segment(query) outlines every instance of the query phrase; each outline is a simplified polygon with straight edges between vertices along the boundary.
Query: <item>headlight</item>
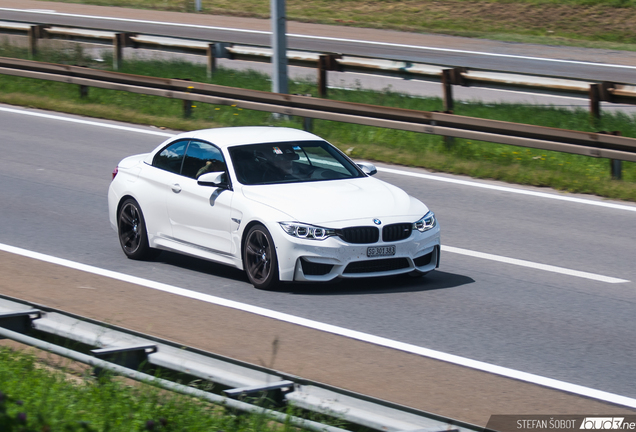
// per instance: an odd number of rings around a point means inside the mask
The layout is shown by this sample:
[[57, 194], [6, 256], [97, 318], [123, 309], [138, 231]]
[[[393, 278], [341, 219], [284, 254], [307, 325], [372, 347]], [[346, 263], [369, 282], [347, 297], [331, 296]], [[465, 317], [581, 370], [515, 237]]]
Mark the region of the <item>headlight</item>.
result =
[[336, 235], [336, 230], [294, 222], [279, 222], [280, 225], [286, 233], [293, 237], [304, 239], [319, 240], [323, 240], [331, 236]]
[[435, 216], [433, 212], [429, 211], [425, 216], [413, 224], [413, 230], [417, 229], [418, 231], [423, 232], [427, 231], [435, 227], [437, 224]]

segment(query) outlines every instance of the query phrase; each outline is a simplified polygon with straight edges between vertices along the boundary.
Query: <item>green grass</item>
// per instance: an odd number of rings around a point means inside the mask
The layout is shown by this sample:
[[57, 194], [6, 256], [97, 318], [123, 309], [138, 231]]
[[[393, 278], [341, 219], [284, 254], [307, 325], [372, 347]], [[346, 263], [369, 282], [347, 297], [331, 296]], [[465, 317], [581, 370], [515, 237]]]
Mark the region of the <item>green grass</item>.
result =
[[131, 383], [114, 377], [104, 376], [97, 379], [89, 374], [78, 375], [57, 364], [52, 368], [30, 354], [0, 347], [0, 431], [5, 432], [52, 432], [63, 431], [70, 432], [81, 431], [104, 432], [168, 431], [208, 432], [213, 431], [236, 432], [276, 432], [299, 431], [297, 427], [272, 422], [263, 415], [250, 415], [238, 413], [197, 399], [169, 392], [142, 383]]
[[[612, 49], [636, 50], [636, 27], [632, 24], [636, 19], [636, 0], [390, 0], [338, 0], [335, 8], [336, 0], [286, 0], [287, 18], [292, 21], [429, 33], [434, 33], [502, 40], [507, 41], [597, 47]], [[270, 0], [201, 0], [203, 14], [211, 14], [261, 18], [270, 18]], [[195, 0], [62, 0], [62, 2], [181, 12], [194, 12]]]
[[[623, 181], [611, 180], [608, 160], [575, 155], [458, 139], [451, 147], [446, 146], [442, 137], [410, 132], [315, 120], [312, 131], [327, 139], [355, 158], [372, 160], [527, 185], [551, 187], [564, 191], [593, 194], [610, 198], [636, 201], [636, 164], [623, 162]], [[91, 88], [87, 98], [80, 98], [78, 87], [74, 85], [0, 75], [0, 102], [40, 108], [180, 130], [187, 130], [223, 126], [258, 125], [279, 125], [302, 128], [302, 118], [277, 121], [268, 113], [241, 109], [235, 106], [199, 104], [194, 108], [191, 118], [184, 119], [182, 101], [145, 95]], [[604, 113], [598, 124], [591, 125], [588, 111], [574, 111], [553, 107], [495, 104], [456, 104], [455, 114], [459, 115], [585, 131], [619, 131], [625, 136], [636, 137], [636, 117], [623, 114]], [[270, 90], [271, 83], [265, 76], [255, 72], [240, 72], [220, 69], [211, 80], [206, 79], [205, 67], [177, 61], [126, 61], [122, 72], [184, 79], [259, 90]], [[369, 91], [361, 88], [355, 91], [330, 90], [329, 97], [333, 99], [427, 111], [443, 110], [441, 99], [409, 97], [387, 89], [381, 92]], [[96, 66], [79, 51], [43, 52], [40, 60]], [[306, 82], [292, 82], [289, 93], [317, 95], [316, 85]], [[0, 56], [26, 57], [26, 52], [4, 44], [0, 49]]]

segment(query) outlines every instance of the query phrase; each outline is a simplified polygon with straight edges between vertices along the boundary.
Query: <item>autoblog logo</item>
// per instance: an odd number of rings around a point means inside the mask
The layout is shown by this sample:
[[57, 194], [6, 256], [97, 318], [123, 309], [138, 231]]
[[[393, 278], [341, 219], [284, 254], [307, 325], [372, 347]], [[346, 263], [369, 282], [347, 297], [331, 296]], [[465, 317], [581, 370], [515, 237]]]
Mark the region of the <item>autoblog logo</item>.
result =
[[490, 431], [507, 432], [575, 432], [583, 430], [590, 431], [607, 431], [611, 430], [636, 432], [636, 415], [624, 415], [616, 416], [611, 414], [593, 416], [579, 415], [492, 415], [487, 423], [486, 430]]
[[634, 429], [634, 423], [624, 423], [624, 417], [586, 417], [582, 422], [580, 429], [595, 430], [603, 430], [630, 429]]

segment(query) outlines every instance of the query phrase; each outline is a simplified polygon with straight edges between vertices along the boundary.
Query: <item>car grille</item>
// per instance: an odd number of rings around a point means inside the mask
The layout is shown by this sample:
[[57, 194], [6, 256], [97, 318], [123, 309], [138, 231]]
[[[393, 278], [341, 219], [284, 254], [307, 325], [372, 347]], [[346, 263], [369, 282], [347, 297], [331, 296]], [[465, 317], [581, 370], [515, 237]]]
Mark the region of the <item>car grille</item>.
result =
[[338, 230], [338, 234], [344, 241], [348, 243], [359, 244], [363, 244], [376, 243], [379, 239], [379, 231], [377, 227], [363, 226], [358, 227], [351, 227], [345, 228]]
[[399, 223], [385, 226], [382, 231], [382, 238], [384, 242], [390, 242], [402, 240], [410, 237], [413, 228], [413, 224], [407, 223]]
[[361, 261], [353, 262], [348, 265], [344, 271], [345, 274], [358, 273], [374, 273], [385, 272], [407, 268], [409, 267], [409, 261], [405, 258], [387, 258], [389, 259], [384, 259]]
[[[338, 230], [338, 234], [345, 242], [355, 244], [367, 244], [376, 243], [380, 237], [379, 228], [370, 226], [360, 226], [358, 227], [349, 227]], [[382, 240], [385, 242], [392, 242], [406, 239], [410, 237], [413, 227], [413, 223], [400, 223], [396, 224], [388, 225], [382, 228]]]
[[334, 266], [330, 264], [317, 263], [311, 262], [301, 259], [301, 264], [304, 275], [315, 276], [320, 276], [325, 275], [329, 273]]

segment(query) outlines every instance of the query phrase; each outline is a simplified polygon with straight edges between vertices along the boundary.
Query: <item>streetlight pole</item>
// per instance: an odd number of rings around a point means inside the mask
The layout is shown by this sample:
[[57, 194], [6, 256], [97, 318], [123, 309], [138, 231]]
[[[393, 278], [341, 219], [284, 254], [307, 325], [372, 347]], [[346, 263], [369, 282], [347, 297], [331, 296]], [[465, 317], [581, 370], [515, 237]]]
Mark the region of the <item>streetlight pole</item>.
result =
[[286, 27], [285, 4], [285, 0], [271, 0], [272, 43], [273, 54], [272, 59], [272, 92], [288, 94], [287, 60], [286, 51]]

